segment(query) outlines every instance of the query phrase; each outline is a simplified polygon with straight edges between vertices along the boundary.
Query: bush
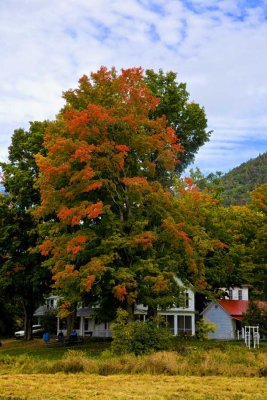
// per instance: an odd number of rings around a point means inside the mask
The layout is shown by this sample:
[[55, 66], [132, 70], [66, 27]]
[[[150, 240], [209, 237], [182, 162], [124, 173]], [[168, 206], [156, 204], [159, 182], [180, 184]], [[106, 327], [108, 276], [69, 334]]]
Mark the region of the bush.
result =
[[214, 333], [216, 329], [216, 325], [210, 322], [204, 318], [202, 318], [198, 320], [196, 324], [197, 328], [197, 333], [196, 335], [198, 339], [202, 340], [206, 340], [209, 338], [208, 335], [209, 332], [213, 332]]
[[157, 323], [151, 320], [143, 322], [137, 321], [127, 323], [127, 319], [128, 313], [125, 311], [120, 309], [117, 314], [117, 318], [112, 326], [113, 340], [111, 348], [114, 354], [119, 354], [134, 353], [135, 355], [139, 355], [161, 350], [166, 350], [170, 348], [171, 340], [172, 337], [170, 333], [167, 329], [159, 327]]

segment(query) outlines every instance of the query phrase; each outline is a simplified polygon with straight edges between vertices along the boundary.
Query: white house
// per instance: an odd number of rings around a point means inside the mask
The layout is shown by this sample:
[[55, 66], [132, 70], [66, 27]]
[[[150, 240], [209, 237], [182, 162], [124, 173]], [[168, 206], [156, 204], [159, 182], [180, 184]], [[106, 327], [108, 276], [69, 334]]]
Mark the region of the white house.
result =
[[[162, 316], [167, 328], [169, 328], [172, 334], [176, 336], [179, 335], [183, 335], [190, 336], [195, 335], [195, 297], [193, 289], [189, 286], [185, 288], [184, 293], [185, 298], [182, 307], [175, 306], [166, 310], [160, 310], [159, 313]], [[109, 322], [96, 323], [95, 314], [96, 307], [84, 307], [80, 305], [77, 310], [77, 315], [75, 327], [79, 336], [111, 337], [112, 335], [110, 324]], [[40, 320], [47, 310], [56, 309], [58, 296], [51, 296], [46, 299], [46, 303], [35, 311], [34, 316]], [[142, 320], [146, 320], [147, 308], [142, 305], [136, 305], [134, 313], [137, 319]], [[57, 319], [57, 332], [62, 331], [66, 336], [67, 328], [65, 320]], [[179, 284], [183, 284], [178, 280]]]
[[240, 287], [233, 287], [228, 289], [224, 288], [222, 289], [230, 301], [231, 300], [249, 300], [248, 290], [248, 286], [247, 285], [243, 285]]

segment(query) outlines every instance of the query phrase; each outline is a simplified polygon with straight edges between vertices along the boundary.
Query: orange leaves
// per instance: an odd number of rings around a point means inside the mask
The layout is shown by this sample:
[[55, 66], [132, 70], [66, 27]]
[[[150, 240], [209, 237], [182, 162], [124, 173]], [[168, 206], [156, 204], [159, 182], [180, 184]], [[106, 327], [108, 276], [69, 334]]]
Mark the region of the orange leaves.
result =
[[122, 183], [123, 183], [127, 186], [147, 186], [147, 178], [145, 177], [140, 177], [126, 178], [126, 177], [122, 179]]
[[87, 213], [87, 218], [92, 219], [96, 218], [101, 214], [103, 206], [103, 202], [101, 201], [98, 202], [89, 206], [86, 211]]
[[120, 301], [122, 302], [126, 299], [127, 291], [126, 287], [121, 285], [118, 285], [113, 288], [114, 296], [116, 298]]
[[98, 181], [99, 182], [95, 182], [91, 184], [90, 184], [84, 188], [83, 187], [82, 192], [89, 192], [94, 190], [99, 189], [102, 187], [102, 182]]
[[129, 147], [125, 145], [121, 144], [122, 145], [116, 145], [115, 147], [118, 151], [126, 153], [129, 152]]
[[146, 231], [146, 232], [141, 233], [133, 238], [131, 239], [131, 243], [135, 245], [140, 245], [144, 251], [145, 250], [146, 250], [153, 245], [153, 242], [157, 240], [157, 236], [154, 232], [150, 231]]
[[165, 279], [163, 275], [160, 275], [155, 278], [154, 279], [154, 285], [152, 287], [152, 291], [155, 293], [165, 292], [167, 291], [169, 286], [169, 282]]
[[89, 276], [85, 279], [82, 280], [82, 289], [86, 292], [90, 292], [92, 288], [93, 284], [95, 280], [95, 275], [91, 275]]
[[89, 122], [90, 118], [88, 114], [87, 110], [77, 111], [73, 110], [69, 110], [64, 113], [64, 118], [67, 124], [69, 131], [72, 133], [76, 132], [81, 126], [83, 126]]
[[59, 176], [65, 175], [69, 173], [70, 171], [70, 166], [69, 162], [64, 161], [60, 163], [58, 162], [54, 165], [49, 159], [44, 157], [39, 154], [35, 157], [38, 166], [42, 172], [43, 181], [46, 182], [52, 181], [54, 179]]
[[63, 207], [58, 213], [57, 215], [59, 219], [65, 219], [72, 215], [73, 214], [73, 210], [66, 207]]
[[86, 165], [84, 168], [79, 171], [73, 171], [70, 181], [70, 183], [78, 182], [78, 183], [82, 181], [87, 181], [91, 179], [95, 176], [95, 172], [92, 169], [90, 165]]
[[185, 177], [184, 180], [186, 184], [188, 189], [191, 190], [193, 186], [193, 179], [189, 177]]
[[66, 249], [68, 253], [73, 253], [71, 254], [75, 255], [83, 248], [82, 245], [88, 241], [87, 236], [83, 235], [79, 235], [77, 236], [76, 236], [68, 242]]
[[104, 123], [105, 124], [114, 122], [114, 119], [111, 114], [112, 114], [113, 109], [109, 109], [100, 105], [95, 105], [97, 104], [90, 103], [87, 107], [87, 111], [89, 118], [95, 122], [96, 124], [100, 124], [100, 125]]
[[90, 160], [91, 158], [91, 154], [95, 148], [95, 146], [94, 145], [90, 145], [85, 142], [81, 142], [80, 144], [79, 142], [79, 146], [72, 155], [71, 158], [71, 160], [75, 161], [86, 162]]
[[[102, 201], [88, 205], [88, 201], [83, 201], [85, 202], [81, 202], [79, 206], [77, 207], [70, 208], [64, 207], [57, 213], [58, 218], [66, 225], [70, 224], [72, 226], [79, 225], [81, 222], [83, 218], [93, 219], [98, 217], [102, 213], [103, 203]], [[98, 184], [95, 184], [95, 188], [100, 187]]]
[[79, 271], [75, 269], [75, 266], [71, 264], [67, 264], [63, 270], [58, 272], [52, 277], [55, 282], [55, 287], [65, 286], [70, 284], [79, 277]]
[[87, 264], [83, 265], [80, 269], [81, 283], [80, 285], [82, 290], [89, 293], [97, 277], [98, 280], [106, 270], [107, 268], [105, 263], [109, 260], [104, 256], [101, 257], [93, 257]]
[[184, 226], [184, 223], [175, 223], [175, 221], [169, 216], [163, 220], [162, 226], [171, 236], [174, 240], [175, 241], [177, 241], [179, 239], [183, 239], [184, 242], [189, 242], [190, 240], [187, 234], [180, 228]]
[[39, 244], [39, 249], [42, 255], [44, 256], [48, 256], [53, 248], [54, 245], [52, 240], [46, 239], [48, 240], [45, 240], [40, 246]]

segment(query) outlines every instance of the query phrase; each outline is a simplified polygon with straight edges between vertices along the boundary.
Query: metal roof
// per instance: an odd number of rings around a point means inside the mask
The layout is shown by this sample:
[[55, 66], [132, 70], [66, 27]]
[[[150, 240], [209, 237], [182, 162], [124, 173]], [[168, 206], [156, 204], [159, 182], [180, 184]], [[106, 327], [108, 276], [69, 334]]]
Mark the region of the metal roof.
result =
[[241, 320], [243, 316], [244, 313], [246, 313], [249, 303], [249, 301], [247, 300], [227, 300], [223, 299], [218, 301], [219, 305], [229, 314], [236, 319], [237, 319]]

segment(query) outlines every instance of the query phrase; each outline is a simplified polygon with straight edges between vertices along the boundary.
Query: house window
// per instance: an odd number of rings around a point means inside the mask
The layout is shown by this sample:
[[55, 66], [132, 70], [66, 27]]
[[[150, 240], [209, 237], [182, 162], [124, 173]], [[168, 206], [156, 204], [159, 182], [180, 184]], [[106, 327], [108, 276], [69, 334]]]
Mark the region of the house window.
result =
[[187, 291], [185, 294], [185, 308], [189, 308], [189, 294]]
[[229, 299], [232, 300], [233, 298], [233, 290], [231, 289], [229, 289]]
[[162, 315], [162, 326], [165, 327], [170, 330], [171, 334], [174, 335], [174, 315]]
[[46, 307], [49, 309], [54, 308], [54, 299], [50, 299], [46, 300]]
[[178, 335], [181, 334], [193, 335], [192, 334], [192, 317], [190, 316], [178, 316]]
[[181, 308], [189, 308], [189, 293], [187, 292], [183, 292], [181, 295], [180, 301], [174, 305], [174, 307]]
[[239, 289], [238, 292], [238, 300], [242, 300], [242, 289]]

